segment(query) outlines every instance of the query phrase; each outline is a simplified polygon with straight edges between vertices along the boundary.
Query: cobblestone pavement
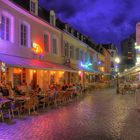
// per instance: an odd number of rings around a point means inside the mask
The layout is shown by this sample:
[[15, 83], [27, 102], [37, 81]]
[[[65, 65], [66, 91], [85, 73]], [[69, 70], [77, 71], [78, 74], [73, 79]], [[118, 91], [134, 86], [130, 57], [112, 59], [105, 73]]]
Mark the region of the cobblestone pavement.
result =
[[115, 93], [115, 89], [109, 89], [102, 91], [94, 91], [88, 94], [83, 97], [63, 106], [49, 110], [44, 111], [37, 115], [24, 117], [20, 119], [15, 119], [13, 123], [0, 123], [0, 140], [140, 140], [140, 111], [136, 108], [135, 103], [135, 96], [127, 94], [125, 95], [120, 95]]

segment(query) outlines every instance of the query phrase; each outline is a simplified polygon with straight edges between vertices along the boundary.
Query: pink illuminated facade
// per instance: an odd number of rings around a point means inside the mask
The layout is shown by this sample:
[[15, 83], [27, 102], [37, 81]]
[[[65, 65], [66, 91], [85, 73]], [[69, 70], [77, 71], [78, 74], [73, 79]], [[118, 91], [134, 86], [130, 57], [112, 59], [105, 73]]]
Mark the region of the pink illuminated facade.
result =
[[[51, 76], [50, 71], [43, 73], [41, 69], [43, 69], [48, 70], [48, 69], [61, 71], [66, 69], [67, 68], [61, 66], [62, 62], [61, 55], [61, 49], [62, 43], [61, 39], [62, 33], [59, 29], [54, 28], [53, 26], [39, 18], [37, 16], [38, 13], [36, 11], [38, 7], [37, 6], [34, 12], [36, 12], [31, 14], [31, 13], [25, 10], [11, 1], [9, 1], [1, 0], [0, 14], [1, 24], [1, 28], [0, 33], [1, 31], [0, 48], [0, 54], [3, 55], [8, 55], [9, 59], [16, 59], [16, 57], [23, 58], [29, 61], [29, 60], [33, 60], [35, 59], [42, 62], [47, 62], [45, 61], [52, 63], [52, 65], [51, 66], [37, 67], [33, 65], [29, 68], [27, 64], [24, 66], [31, 69], [25, 69], [27, 70], [23, 73], [26, 73], [26, 79], [25, 76], [23, 81], [22, 78], [22, 73], [21, 73], [15, 69], [17, 68], [21, 68], [22, 69], [23, 64], [16, 64], [16, 68], [14, 67], [12, 66], [8, 68], [8, 81], [14, 82], [11, 84], [16, 84], [16, 81], [13, 80], [15, 75], [15, 78], [18, 74], [22, 83], [23, 82], [26, 81], [28, 85], [31, 82], [35, 80], [35, 84], [39, 84], [39, 82], [42, 89], [45, 80], [48, 83], [51, 81], [47, 81], [48, 77]], [[35, 73], [33, 69], [36, 69], [37, 77], [42, 77], [40, 78], [34, 78]], [[46, 79], [43, 77], [44, 73], [46, 78]], [[35, 3], [39, 1], [34, 0]], [[55, 80], [58, 81], [58, 79]], [[34, 62], [29, 62], [32, 63]]]
[[[79, 70], [83, 78], [85, 71], [90, 72], [91, 75], [95, 75], [97, 73], [93, 69], [98, 67], [94, 60], [94, 52], [93, 48], [88, 49], [88, 45], [86, 43], [86, 38], [82, 35], [77, 32], [78, 31], [71, 30], [71, 35], [65, 30], [58, 28], [56, 20], [55, 11], [51, 10], [48, 16], [46, 12], [42, 17], [42, 13], [44, 13], [44, 9], [40, 9], [38, 6], [38, 0], [26, 0], [25, 3], [28, 2], [27, 7], [22, 6], [21, 1], [13, 0], [1, 0], [0, 5], [0, 60], [6, 64], [5, 71], [3, 70], [0, 77], [2, 81], [9, 82], [14, 86], [25, 82], [28, 84], [32, 83], [33, 86], [38, 85], [44, 90], [49, 84], [55, 83], [60, 84], [76, 82], [80, 82], [84, 83], [85, 79], [79, 78]], [[90, 64], [90, 70], [86, 67], [82, 68], [81, 65], [81, 61], [84, 62], [83, 66]], [[66, 41], [69, 45], [68, 49], [65, 45]], [[45, 20], [49, 16], [49, 21]], [[75, 38], [75, 33], [77, 37]], [[91, 66], [93, 64], [94, 62], [94, 66]]]

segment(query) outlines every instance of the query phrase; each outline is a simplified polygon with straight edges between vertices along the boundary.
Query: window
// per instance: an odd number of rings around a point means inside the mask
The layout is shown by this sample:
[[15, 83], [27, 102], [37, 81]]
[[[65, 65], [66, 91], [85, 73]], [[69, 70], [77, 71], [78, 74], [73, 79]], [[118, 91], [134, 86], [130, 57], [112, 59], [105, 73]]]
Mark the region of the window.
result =
[[114, 52], [112, 50], [111, 55], [111, 57], [114, 57]]
[[90, 55], [90, 63], [93, 63], [93, 57], [94, 56]]
[[74, 47], [72, 46], [70, 46], [70, 58], [74, 58]]
[[79, 32], [77, 32], [77, 38], [79, 38]]
[[58, 39], [54, 38], [52, 40], [52, 50], [53, 54], [57, 54], [57, 40]]
[[65, 30], [68, 31], [69, 29], [68, 25], [66, 23], [65, 25]]
[[85, 61], [84, 62], [86, 63], [88, 59], [88, 55], [89, 54], [85, 53]]
[[2, 15], [1, 20], [1, 39], [5, 40], [10, 41], [10, 18], [6, 17], [7, 16]]
[[49, 40], [49, 34], [45, 33], [44, 36], [44, 50], [48, 52], [49, 52], [49, 44], [50, 40], [49, 42], [50, 38]]
[[28, 39], [27, 34], [27, 26], [26, 25], [22, 23], [20, 27], [20, 36], [21, 42], [20, 42], [22, 46], [27, 46], [27, 37]]
[[74, 34], [74, 30], [72, 28], [71, 30], [71, 34]]
[[81, 50], [80, 53], [80, 60], [83, 61], [84, 60], [83, 57], [83, 50]]
[[83, 53], [83, 60], [84, 64], [86, 60], [85, 58], [85, 54], [86, 55], [84, 51]]
[[76, 48], [76, 60], [79, 60], [79, 48]]
[[32, 1], [31, 2], [30, 11], [34, 13], [35, 13], [36, 7], [36, 3]]
[[54, 24], [54, 15], [50, 15], [50, 22], [53, 26]]
[[67, 57], [68, 59], [69, 55], [69, 44], [66, 42], [65, 41], [64, 52], [65, 57]]
[[81, 41], [83, 41], [83, 35], [81, 35]]

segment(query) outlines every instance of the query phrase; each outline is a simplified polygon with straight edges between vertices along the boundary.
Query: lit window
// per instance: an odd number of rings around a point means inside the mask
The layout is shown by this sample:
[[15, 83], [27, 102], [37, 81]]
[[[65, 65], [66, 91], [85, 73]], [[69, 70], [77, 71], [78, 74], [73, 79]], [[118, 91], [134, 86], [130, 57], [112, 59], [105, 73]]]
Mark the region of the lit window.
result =
[[49, 39], [50, 41], [49, 34], [45, 33], [44, 36], [44, 50], [48, 52], [49, 52], [49, 41], [50, 43]]
[[20, 37], [21, 41], [21, 45], [23, 46], [27, 46], [27, 37], [28, 39], [27, 32], [27, 26], [26, 25], [22, 23], [20, 27], [20, 31], [21, 35], [20, 33], [21, 37], [20, 35], [21, 39]]
[[1, 20], [1, 39], [5, 40], [10, 41], [10, 18], [6, 17], [7, 16], [2, 15]]
[[54, 38], [52, 40], [52, 50], [53, 54], [57, 54], [57, 40], [58, 39]]
[[34, 13], [35, 13], [36, 5], [36, 3], [32, 1], [31, 2], [31, 6], [30, 9], [31, 7], [30, 11]]

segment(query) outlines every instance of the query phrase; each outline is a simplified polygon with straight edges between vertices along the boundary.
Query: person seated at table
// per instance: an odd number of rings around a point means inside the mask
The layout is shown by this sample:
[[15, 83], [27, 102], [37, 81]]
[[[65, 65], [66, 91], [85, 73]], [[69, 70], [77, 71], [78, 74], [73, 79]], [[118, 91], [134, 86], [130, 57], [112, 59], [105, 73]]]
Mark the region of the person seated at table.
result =
[[76, 90], [76, 86], [77, 85], [73, 84], [73, 89]]
[[9, 96], [9, 91], [6, 87], [6, 85], [3, 89], [2, 87], [2, 92], [3, 96]]
[[3, 96], [2, 87], [0, 87], [0, 98], [4, 97]]
[[16, 95], [25, 95], [21, 93], [23, 92], [22, 91], [20, 87], [21, 86], [15, 86], [14, 89], [14, 93], [15, 91]]
[[53, 88], [49, 95], [49, 100], [52, 100], [56, 98], [54, 97], [56, 97], [58, 92], [56, 87], [53, 87]]
[[28, 91], [27, 83], [25, 81], [23, 84], [22, 82], [21, 89], [23, 93], [29, 92]]
[[9, 89], [9, 98], [13, 99], [15, 97], [14, 90], [13, 91], [12, 87], [9, 87], [8, 91]]
[[67, 84], [66, 84], [62, 86], [62, 90], [64, 91], [67, 90], [68, 86]]
[[29, 93], [33, 91], [32, 82], [27, 86], [27, 90]]

